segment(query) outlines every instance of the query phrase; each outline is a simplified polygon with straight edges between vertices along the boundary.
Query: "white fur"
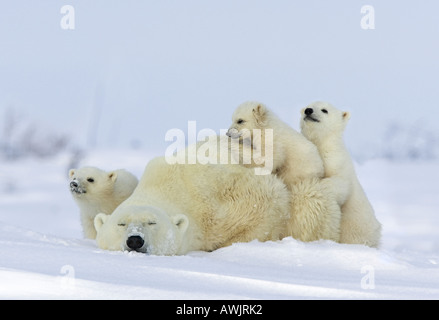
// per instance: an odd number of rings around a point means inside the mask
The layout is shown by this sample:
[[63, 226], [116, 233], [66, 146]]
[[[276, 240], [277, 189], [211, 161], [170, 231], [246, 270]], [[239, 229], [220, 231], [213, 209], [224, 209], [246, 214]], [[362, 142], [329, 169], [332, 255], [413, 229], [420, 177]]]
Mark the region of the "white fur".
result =
[[96, 231], [94, 227], [94, 218], [99, 213], [111, 214], [117, 206], [130, 196], [138, 183], [138, 179], [134, 175], [123, 169], [107, 172], [95, 167], [84, 167], [77, 169], [71, 169], [69, 172], [70, 184], [70, 188], [73, 198], [80, 209], [80, 215], [84, 236], [87, 238], [96, 239]]
[[261, 241], [282, 239], [285, 235], [285, 225], [289, 218], [289, 193], [284, 184], [274, 176], [257, 176], [249, 169], [236, 165], [169, 164], [164, 158], [160, 157], [150, 160], [135, 192], [109, 216], [98, 214], [95, 219], [95, 226], [97, 230], [97, 243], [100, 248], [110, 250], [128, 250], [129, 225], [136, 226], [136, 231], [145, 242], [137, 251], [144, 252], [155, 255], [181, 255], [194, 250], [212, 251], [218, 248], [230, 245], [235, 242], [245, 242], [257, 239]]
[[[257, 239], [261, 241], [276, 240], [289, 236], [305, 241], [324, 239], [339, 241], [340, 209], [331, 194], [318, 178], [306, 179], [293, 186], [291, 193], [282, 181], [274, 175], [256, 175], [254, 170], [235, 164], [168, 164], [164, 157], [151, 160], [147, 166], [137, 188], [130, 197], [117, 208], [110, 217], [100, 213], [95, 217], [96, 238], [97, 244], [101, 249], [112, 250], [128, 250], [129, 234], [137, 234], [145, 241], [137, 251], [158, 255], [180, 255], [195, 250], [211, 251], [238, 242], [246, 242]], [[227, 137], [223, 136], [214, 139], [209, 139], [207, 144], [213, 143], [212, 148], [224, 143], [231, 143]]]
[[[249, 101], [239, 105], [234, 112], [232, 118], [232, 123], [227, 134], [232, 137], [239, 137], [243, 141], [251, 139], [251, 146], [253, 149], [266, 150], [265, 142], [265, 133], [267, 129], [273, 129], [273, 142], [272, 151], [272, 155], [264, 154], [265, 158], [272, 156], [273, 161], [272, 172], [281, 178], [290, 190], [293, 185], [305, 179], [320, 178], [324, 176], [324, 169], [323, 164], [316, 146], [302, 135], [280, 119], [269, 109], [262, 103]], [[253, 136], [253, 129], [260, 129], [262, 133], [261, 140]]]
[[381, 225], [376, 218], [372, 207], [359, 181], [350, 155], [343, 141], [343, 133], [350, 116], [349, 112], [343, 112], [326, 102], [315, 102], [301, 110], [301, 127], [303, 135], [313, 142], [317, 147], [323, 160], [325, 169], [325, 179], [323, 180], [334, 193], [338, 203], [341, 207], [342, 215], [340, 231], [340, 243], [347, 243], [364, 244], [373, 247], [378, 247], [381, 236]]

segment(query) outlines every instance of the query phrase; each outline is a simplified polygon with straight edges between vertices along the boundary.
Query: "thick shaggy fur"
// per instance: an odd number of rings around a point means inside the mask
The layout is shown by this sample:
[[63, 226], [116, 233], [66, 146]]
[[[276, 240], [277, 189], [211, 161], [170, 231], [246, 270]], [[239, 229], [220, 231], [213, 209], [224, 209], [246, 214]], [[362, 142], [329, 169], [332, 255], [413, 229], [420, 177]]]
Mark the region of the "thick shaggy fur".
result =
[[[115, 210], [111, 216], [98, 214], [95, 219], [95, 225], [97, 232], [97, 243], [100, 248], [110, 250], [130, 250], [130, 236], [135, 235], [142, 245], [134, 250], [157, 255], [181, 255], [193, 250], [211, 251], [238, 242], [246, 242], [256, 239], [263, 241], [281, 239], [286, 236], [292, 236], [297, 239], [307, 241], [322, 239], [339, 240], [340, 210], [336, 203], [332, 194], [315, 178], [303, 180], [290, 191], [281, 180], [274, 175], [256, 175], [254, 170], [237, 164], [168, 164], [165, 158], [156, 158], [148, 163], [138, 186], [131, 196]], [[228, 144], [231, 140], [224, 136], [214, 139], [210, 139], [205, 143], [198, 143], [204, 150], [214, 150], [220, 144]], [[204, 144], [212, 144], [209, 148]]]
[[343, 141], [343, 133], [348, 120], [350, 117], [350, 113], [340, 111], [330, 104], [325, 102], [315, 102], [302, 110], [301, 125], [302, 133], [317, 146], [324, 163], [326, 177], [323, 181], [335, 194], [338, 203], [341, 207], [342, 215], [340, 230], [340, 242], [345, 243], [364, 244], [373, 247], [378, 247], [380, 242], [381, 234], [381, 225], [376, 218], [372, 207], [357, 177], [351, 157]]
[[138, 179], [134, 175], [123, 169], [107, 172], [95, 167], [84, 167], [77, 169], [71, 169], [69, 172], [70, 184], [70, 188], [73, 198], [80, 209], [80, 215], [84, 236], [87, 238], [96, 239], [96, 231], [94, 225], [94, 218], [99, 213], [111, 214], [120, 204], [131, 195], [138, 183]]
[[340, 223], [341, 215], [340, 208], [337, 203], [330, 187], [323, 183], [321, 179], [317, 178], [303, 180], [292, 186], [291, 195], [291, 217], [288, 223], [288, 234], [294, 238], [305, 242], [323, 239], [332, 240], [336, 242], [340, 242]]
[[[111, 216], [98, 215], [94, 221], [98, 231], [97, 244], [101, 249], [116, 250], [130, 249], [126, 246], [128, 227], [134, 224], [145, 242], [140, 251], [158, 255], [180, 255], [195, 250], [211, 251], [238, 242], [246, 242], [256, 239], [263, 241], [280, 239], [286, 235], [285, 225], [289, 218], [289, 208], [290, 194], [283, 183], [273, 175], [257, 176], [249, 169], [236, 165], [169, 164], [161, 156], [149, 162], [138, 186], [130, 198], [117, 208]], [[154, 224], [150, 225], [143, 222], [154, 220]]]
[[[292, 186], [304, 179], [317, 178], [323, 177], [324, 173], [324, 169], [322, 161], [316, 146], [302, 135], [280, 119], [269, 109], [261, 103], [257, 102], [245, 102], [237, 107], [232, 116], [232, 123], [227, 134], [233, 138], [239, 138], [244, 145], [246, 141], [250, 141], [252, 149], [262, 151], [267, 150], [272, 151], [272, 155], [263, 154], [266, 160], [272, 157], [273, 161], [272, 172], [282, 179], [289, 189], [292, 190]], [[269, 142], [266, 138], [267, 129], [272, 129], [273, 144], [270, 149], [264, 144]], [[261, 138], [253, 135], [254, 129], [261, 129]], [[247, 166], [254, 167], [253, 163]]]

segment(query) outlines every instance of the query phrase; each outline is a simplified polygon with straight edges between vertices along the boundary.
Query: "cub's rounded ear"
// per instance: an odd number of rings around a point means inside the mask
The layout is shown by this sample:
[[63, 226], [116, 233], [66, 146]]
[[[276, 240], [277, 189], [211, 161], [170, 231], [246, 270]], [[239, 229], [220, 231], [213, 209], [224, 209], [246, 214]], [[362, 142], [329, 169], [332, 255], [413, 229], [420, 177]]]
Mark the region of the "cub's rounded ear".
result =
[[344, 121], [345, 121], [349, 120], [351, 115], [350, 114], [350, 113], [346, 111], [347, 112], [343, 112], [342, 117]]
[[186, 231], [189, 224], [189, 221], [186, 215], [182, 214], [177, 214], [172, 217], [172, 221], [174, 225], [176, 225], [179, 230], [183, 233]]
[[104, 213], [99, 213], [95, 216], [94, 221], [94, 226], [97, 232], [99, 232], [99, 231], [108, 218], [110, 216]]
[[267, 108], [262, 104], [258, 104], [252, 111], [255, 119], [258, 124], [263, 124], [263, 123], [266, 118]]
[[117, 179], [117, 173], [114, 171], [110, 172], [109, 171], [108, 175], [111, 180], [116, 181]]
[[75, 173], [75, 169], [70, 169], [69, 172], [69, 178], [72, 178]]

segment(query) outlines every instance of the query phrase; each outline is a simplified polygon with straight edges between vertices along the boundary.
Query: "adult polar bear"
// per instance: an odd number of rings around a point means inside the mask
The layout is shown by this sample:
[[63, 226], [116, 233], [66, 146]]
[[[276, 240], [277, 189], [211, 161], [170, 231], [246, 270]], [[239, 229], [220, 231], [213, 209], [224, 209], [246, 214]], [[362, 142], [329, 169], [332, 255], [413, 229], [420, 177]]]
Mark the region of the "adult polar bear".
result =
[[285, 225], [289, 217], [289, 193], [283, 184], [273, 176], [256, 176], [251, 170], [235, 165], [168, 164], [163, 156], [150, 160], [135, 192], [110, 215], [98, 214], [95, 219], [95, 225], [97, 232], [97, 243], [100, 248], [111, 250], [133, 250], [158, 255], [180, 255], [195, 250], [211, 251], [236, 242], [246, 242], [256, 239], [263, 241], [280, 239], [285, 236]]
[[[320, 239], [339, 240], [340, 209], [330, 193], [316, 178], [295, 185], [294, 200], [283, 182], [274, 175], [255, 175], [254, 170], [239, 165], [225, 164], [169, 164], [163, 156], [149, 162], [133, 194], [114, 211], [112, 215], [98, 214], [95, 219], [98, 246], [102, 249], [113, 250], [133, 250], [158, 255], [181, 255], [194, 250], [210, 251], [239, 242], [246, 242], [256, 239], [261, 241], [278, 240], [286, 236], [291, 236], [302, 241], [311, 241]], [[215, 143], [218, 147], [218, 141], [228, 137], [222, 136], [217, 139], [209, 139], [207, 143]]]
[[351, 157], [343, 142], [343, 133], [350, 116], [349, 112], [343, 112], [326, 102], [315, 102], [302, 109], [301, 125], [302, 133], [317, 146], [324, 163], [325, 169], [325, 181], [328, 185], [336, 194], [336, 198], [341, 208], [342, 214], [340, 232], [340, 243], [362, 244], [374, 247], [378, 247], [380, 242], [381, 234], [381, 225], [376, 218], [372, 207], [357, 177]]

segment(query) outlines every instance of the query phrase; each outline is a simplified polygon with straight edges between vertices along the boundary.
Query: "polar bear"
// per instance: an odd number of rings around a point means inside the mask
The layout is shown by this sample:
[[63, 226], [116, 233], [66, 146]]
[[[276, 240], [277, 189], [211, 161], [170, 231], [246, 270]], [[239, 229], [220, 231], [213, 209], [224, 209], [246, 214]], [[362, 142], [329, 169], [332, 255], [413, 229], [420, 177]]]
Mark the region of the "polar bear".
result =
[[373, 247], [378, 247], [380, 242], [381, 234], [381, 225], [376, 218], [372, 207], [356, 175], [353, 162], [343, 140], [343, 134], [347, 123], [350, 117], [350, 113], [341, 111], [337, 109], [329, 103], [319, 101], [313, 103], [302, 109], [301, 126], [301, 133], [316, 145], [323, 160], [325, 171], [325, 181], [335, 194], [338, 203], [341, 207], [342, 214], [340, 230], [340, 243], [364, 244]]
[[97, 233], [96, 243], [101, 249], [114, 250], [134, 250], [155, 255], [181, 255], [194, 250], [212, 251], [218, 248], [230, 245], [235, 242], [245, 242], [257, 239], [261, 241], [281, 239], [286, 236], [285, 225], [289, 218], [289, 207], [290, 195], [284, 184], [274, 176], [257, 176], [249, 169], [237, 165], [167, 164], [165, 157], [159, 157], [150, 161], [146, 167], [138, 186], [131, 196], [114, 211], [112, 215], [98, 214], [94, 220]]
[[[294, 195], [276, 175], [256, 175], [254, 170], [240, 165], [226, 164], [170, 164], [164, 156], [152, 160], [148, 163], [136, 189], [131, 196], [116, 209], [112, 215], [98, 214], [94, 221], [97, 232], [96, 242], [99, 248], [109, 250], [133, 250], [158, 255], [181, 255], [194, 250], [210, 251], [239, 242], [246, 242], [256, 239], [261, 241], [278, 240], [288, 236], [304, 241], [312, 241], [320, 239], [339, 241], [340, 209], [328, 190], [316, 179], [306, 180], [294, 186]], [[220, 145], [231, 140], [225, 136], [221, 136], [202, 144], [204, 148], [210, 143]]]
[[[261, 153], [265, 150], [272, 154], [262, 154], [266, 161], [272, 157], [272, 173], [278, 175], [285, 183], [290, 190], [295, 184], [304, 179], [321, 178], [324, 176], [324, 168], [323, 163], [316, 146], [302, 135], [280, 119], [269, 109], [262, 103], [249, 101], [238, 106], [234, 112], [232, 118], [232, 124], [227, 133], [228, 137], [238, 138], [241, 144], [249, 143], [252, 150], [257, 150]], [[272, 142], [267, 139], [267, 133], [272, 134]], [[255, 166], [255, 163], [251, 163], [248, 167]], [[260, 130], [255, 135], [255, 129]], [[273, 144], [267, 148], [268, 143]]]
[[107, 172], [95, 167], [84, 167], [77, 169], [69, 169], [69, 175], [70, 181], [69, 185], [71, 193], [80, 210], [80, 215], [84, 236], [87, 238], [96, 239], [96, 231], [94, 227], [94, 218], [99, 213], [111, 214], [117, 206], [131, 195], [138, 183], [138, 179], [134, 175], [127, 171], [122, 169]]

